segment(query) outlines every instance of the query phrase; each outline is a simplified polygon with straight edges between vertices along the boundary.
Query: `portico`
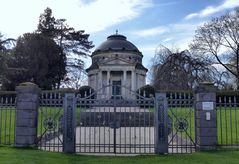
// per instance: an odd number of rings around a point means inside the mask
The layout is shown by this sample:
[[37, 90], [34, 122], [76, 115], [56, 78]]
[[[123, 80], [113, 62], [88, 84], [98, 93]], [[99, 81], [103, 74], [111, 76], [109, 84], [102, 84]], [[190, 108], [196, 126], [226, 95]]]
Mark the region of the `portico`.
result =
[[130, 91], [135, 91], [141, 87], [145, 85], [145, 78], [147, 70], [142, 64], [142, 59], [143, 55], [141, 53], [133, 44], [126, 40], [126, 36], [115, 34], [117, 35], [112, 35], [107, 38], [107, 41], [103, 42], [92, 54], [92, 65], [86, 70], [88, 73], [88, 82], [91, 87], [98, 91], [97, 96], [99, 98], [110, 98], [113, 96], [117, 96], [121, 98], [125, 98], [130, 96]]

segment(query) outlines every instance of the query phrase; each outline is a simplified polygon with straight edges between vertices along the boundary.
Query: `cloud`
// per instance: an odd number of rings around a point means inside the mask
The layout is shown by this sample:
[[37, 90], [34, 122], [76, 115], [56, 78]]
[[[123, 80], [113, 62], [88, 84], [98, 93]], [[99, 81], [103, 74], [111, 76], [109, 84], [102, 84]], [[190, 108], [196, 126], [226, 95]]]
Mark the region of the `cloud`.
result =
[[236, 7], [239, 6], [239, 0], [225, 0], [223, 3], [218, 6], [209, 6], [202, 10], [198, 12], [189, 14], [184, 18], [187, 20], [197, 17], [206, 17], [219, 12], [227, 9], [231, 9]]
[[[138, 46], [139, 50], [143, 53], [144, 57], [143, 62], [146, 63], [150, 63], [150, 61], [153, 57], [158, 46], [162, 44], [163, 45], [171, 49], [173, 48], [177, 48], [180, 50], [184, 50], [189, 48], [188, 45], [192, 40], [195, 33], [196, 28], [204, 23], [202, 22], [199, 22], [195, 23], [180, 23], [170, 24], [163, 26], [154, 27], [149, 29], [145, 29], [132, 32], [128, 32], [130, 33], [141, 38], [142, 40], [142, 31], [154, 31], [155, 32], [150, 35], [143, 35], [145, 39], [149, 40], [151, 41], [147, 43], [149, 44], [139, 44]], [[152, 30], [153, 29], [167, 29], [165, 30], [159, 30], [160, 32], [156, 35], [155, 31], [157, 32], [157, 30]], [[164, 31], [166, 32], [162, 32], [162, 31]], [[154, 36], [158, 35], [157, 36], [157, 37]]]
[[155, 6], [160, 7], [171, 6], [182, 3], [179, 1], [173, 1], [175, 2], [170, 2], [160, 3], [153, 6]]
[[36, 30], [39, 17], [41, 13], [43, 13], [46, 7], [50, 7], [53, 12], [53, 16], [56, 18], [63, 18], [67, 19], [68, 24], [76, 29], [84, 30], [88, 33], [98, 32], [106, 29], [111, 26], [124, 22], [131, 20], [139, 16], [144, 9], [152, 6], [152, 0], [119, 0], [115, 1], [111, 0], [69, 0], [65, 1], [51, 0], [23, 0], [19, 1], [13, 0], [2, 1], [0, 8], [0, 19], [2, 23], [0, 25], [0, 29], [3, 34], [7, 34], [6, 36], [12, 37], [16, 37], [24, 33], [29, 32]]
[[151, 52], [155, 51], [157, 46], [159, 45], [157, 44], [150, 44], [146, 45], [139, 45], [138, 47], [140, 51], [142, 51], [143, 54], [150, 52]]
[[[139, 16], [140, 14], [144, 9], [152, 6], [152, 1], [146, 0], [119, 0], [115, 1], [109, 0], [95, 0], [84, 4], [85, 1], [80, 1], [80, 3], [78, 3], [78, 6], [73, 8], [71, 11], [70, 7], [67, 12], [64, 13], [64, 15], [71, 26], [77, 27], [77, 28], [81, 29], [85, 29], [87, 33], [91, 33], [101, 31], [106, 29], [111, 26], [124, 22], [131, 20]], [[62, 12], [61, 8], [57, 8], [54, 12], [60, 13]]]
[[162, 26], [158, 26], [160, 27], [156, 27], [147, 29], [140, 30], [133, 32], [132, 33], [132, 34], [142, 37], [153, 36], [162, 34], [166, 32], [167, 32], [167, 28], [166, 28]]
[[172, 37], [168, 37], [163, 40], [162, 41], [163, 43], [172, 41], [174, 38]]
[[181, 23], [169, 24], [164, 26], [160, 26], [144, 29], [137, 30], [132, 32], [128, 32], [136, 36], [141, 37], [148, 37], [161, 36], [159, 35], [163, 36], [168, 35], [164, 39], [165, 42], [174, 39], [175, 34], [183, 33], [184, 34], [190, 33], [194, 33], [195, 29], [199, 26], [203, 24], [203, 22], [199, 22], [195, 23]]

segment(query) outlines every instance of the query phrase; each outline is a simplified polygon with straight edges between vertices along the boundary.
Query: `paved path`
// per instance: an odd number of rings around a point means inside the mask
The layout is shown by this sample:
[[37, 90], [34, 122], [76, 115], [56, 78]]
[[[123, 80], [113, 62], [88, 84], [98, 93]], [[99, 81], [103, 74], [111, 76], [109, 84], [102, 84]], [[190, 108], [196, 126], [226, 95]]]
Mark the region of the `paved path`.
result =
[[[154, 127], [122, 127], [117, 129], [116, 130], [116, 153], [127, 154], [143, 154], [154, 153]], [[76, 127], [76, 153], [101, 154], [109, 154], [114, 153], [114, 129], [107, 127]], [[178, 145], [184, 145], [186, 144], [185, 140], [179, 136], [175, 136], [173, 141], [170, 144], [169, 149], [169, 153], [186, 153], [192, 151], [190, 148], [182, 148]], [[62, 147], [57, 148], [57, 143], [61, 144], [62, 139], [62, 135], [47, 142], [47, 144], [51, 144], [52, 148], [46, 148], [51, 151], [62, 151]], [[170, 140], [172, 137], [170, 134], [168, 140]], [[187, 144], [191, 143], [188, 139]]]

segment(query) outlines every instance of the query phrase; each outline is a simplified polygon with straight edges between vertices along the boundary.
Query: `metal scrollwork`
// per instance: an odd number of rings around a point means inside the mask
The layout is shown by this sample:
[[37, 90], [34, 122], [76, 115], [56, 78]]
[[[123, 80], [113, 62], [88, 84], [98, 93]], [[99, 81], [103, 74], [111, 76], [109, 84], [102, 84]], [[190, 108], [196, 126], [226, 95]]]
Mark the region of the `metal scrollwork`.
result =
[[176, 120], [175, 125], [176, 130], [180, 132], [184, 131], [188, 129], [188, 121], [184, 118], [180, 118]]
[[44, 128], [49, 131], [54, 131], [56, 127], [56, 121], [54, 120], [50, 117], [46, 119], [45, 119], [43, 123]]

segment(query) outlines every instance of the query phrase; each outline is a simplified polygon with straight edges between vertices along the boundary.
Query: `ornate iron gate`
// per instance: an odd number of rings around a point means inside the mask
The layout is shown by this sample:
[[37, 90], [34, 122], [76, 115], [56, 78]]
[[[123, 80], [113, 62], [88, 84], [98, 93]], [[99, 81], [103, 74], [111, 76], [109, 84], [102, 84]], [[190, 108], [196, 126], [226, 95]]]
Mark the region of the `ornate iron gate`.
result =
[[[92, 93], [77, 96], [77, 107], [76, 114], [77, 112], [76, 143], [76, 152], [85, 153], [128, 153], [126, 154], [135, 153], [154, 153], [154, 98], [150, 98], [144, 97], [121, 86], [108, 86]], [[123, 95], [112, 96], [110, 97], [104, 96], [104, 92], [109, 87], [113, 89], [121, 87], [122, 92], [130, 94], [127, 98]]]
[[194, 98], [193, 93], [189, 92], [174, 92], [172, 93], [167, 93], [168, 105], [168, 114], [169, 118], [168, 122], [169, 128], [169, 140], [168, 138], [169, 153], [190, 153], [195, 151], [195, 115], [194, 102]]
[[63, 131], [62, 127], [63, 123], [63, 115], [64, 111], [63, 106], [63, 101], [62, 94], [59, 92], [54, 91], [50, 92], [46, 91], [42, 92], [39, 98], [38, 120], [37, 122], [38, 124], [38, 131], [37, 144], [39, 149], [43, 149], [44, 150], [61, 152], [63, 148], [63, 137], [62, 135]]
[[[166, 96], [161, 105], [154, 97], [150, 97], [143, 94], [139, 94], [121, 86], [108, 86], [91, 93], [86, 93], [82, 95], [71, 93], [69, 98], [69, 93], [42, 92], [40, 98], [40, 106], [38, 116], [38, 145], [40, 149], [55, 151], [73, 152], [82, 153], [106, 153], [137, 154], [158, 153], [162, 152], [169, 153], [190, 153], [195, 151], [195, 137], [194, 98], [192, 93], [172, 92], [174, 93], [161, 93]], [[126, 95], [112, 93], [113, 88], [119, 90]], [[162, 122], [160, 115], [166, 112], [165, 122]], [[113, 94], [107, 97], [106, 91]], [[155, 103], [160, 105], [156, 108]], [[167, 131], [162, 131], [165, 127]], [[163, 139], [165, 142], [162, 144]], [[68, 109], [72, 109], [70, 112]]]

